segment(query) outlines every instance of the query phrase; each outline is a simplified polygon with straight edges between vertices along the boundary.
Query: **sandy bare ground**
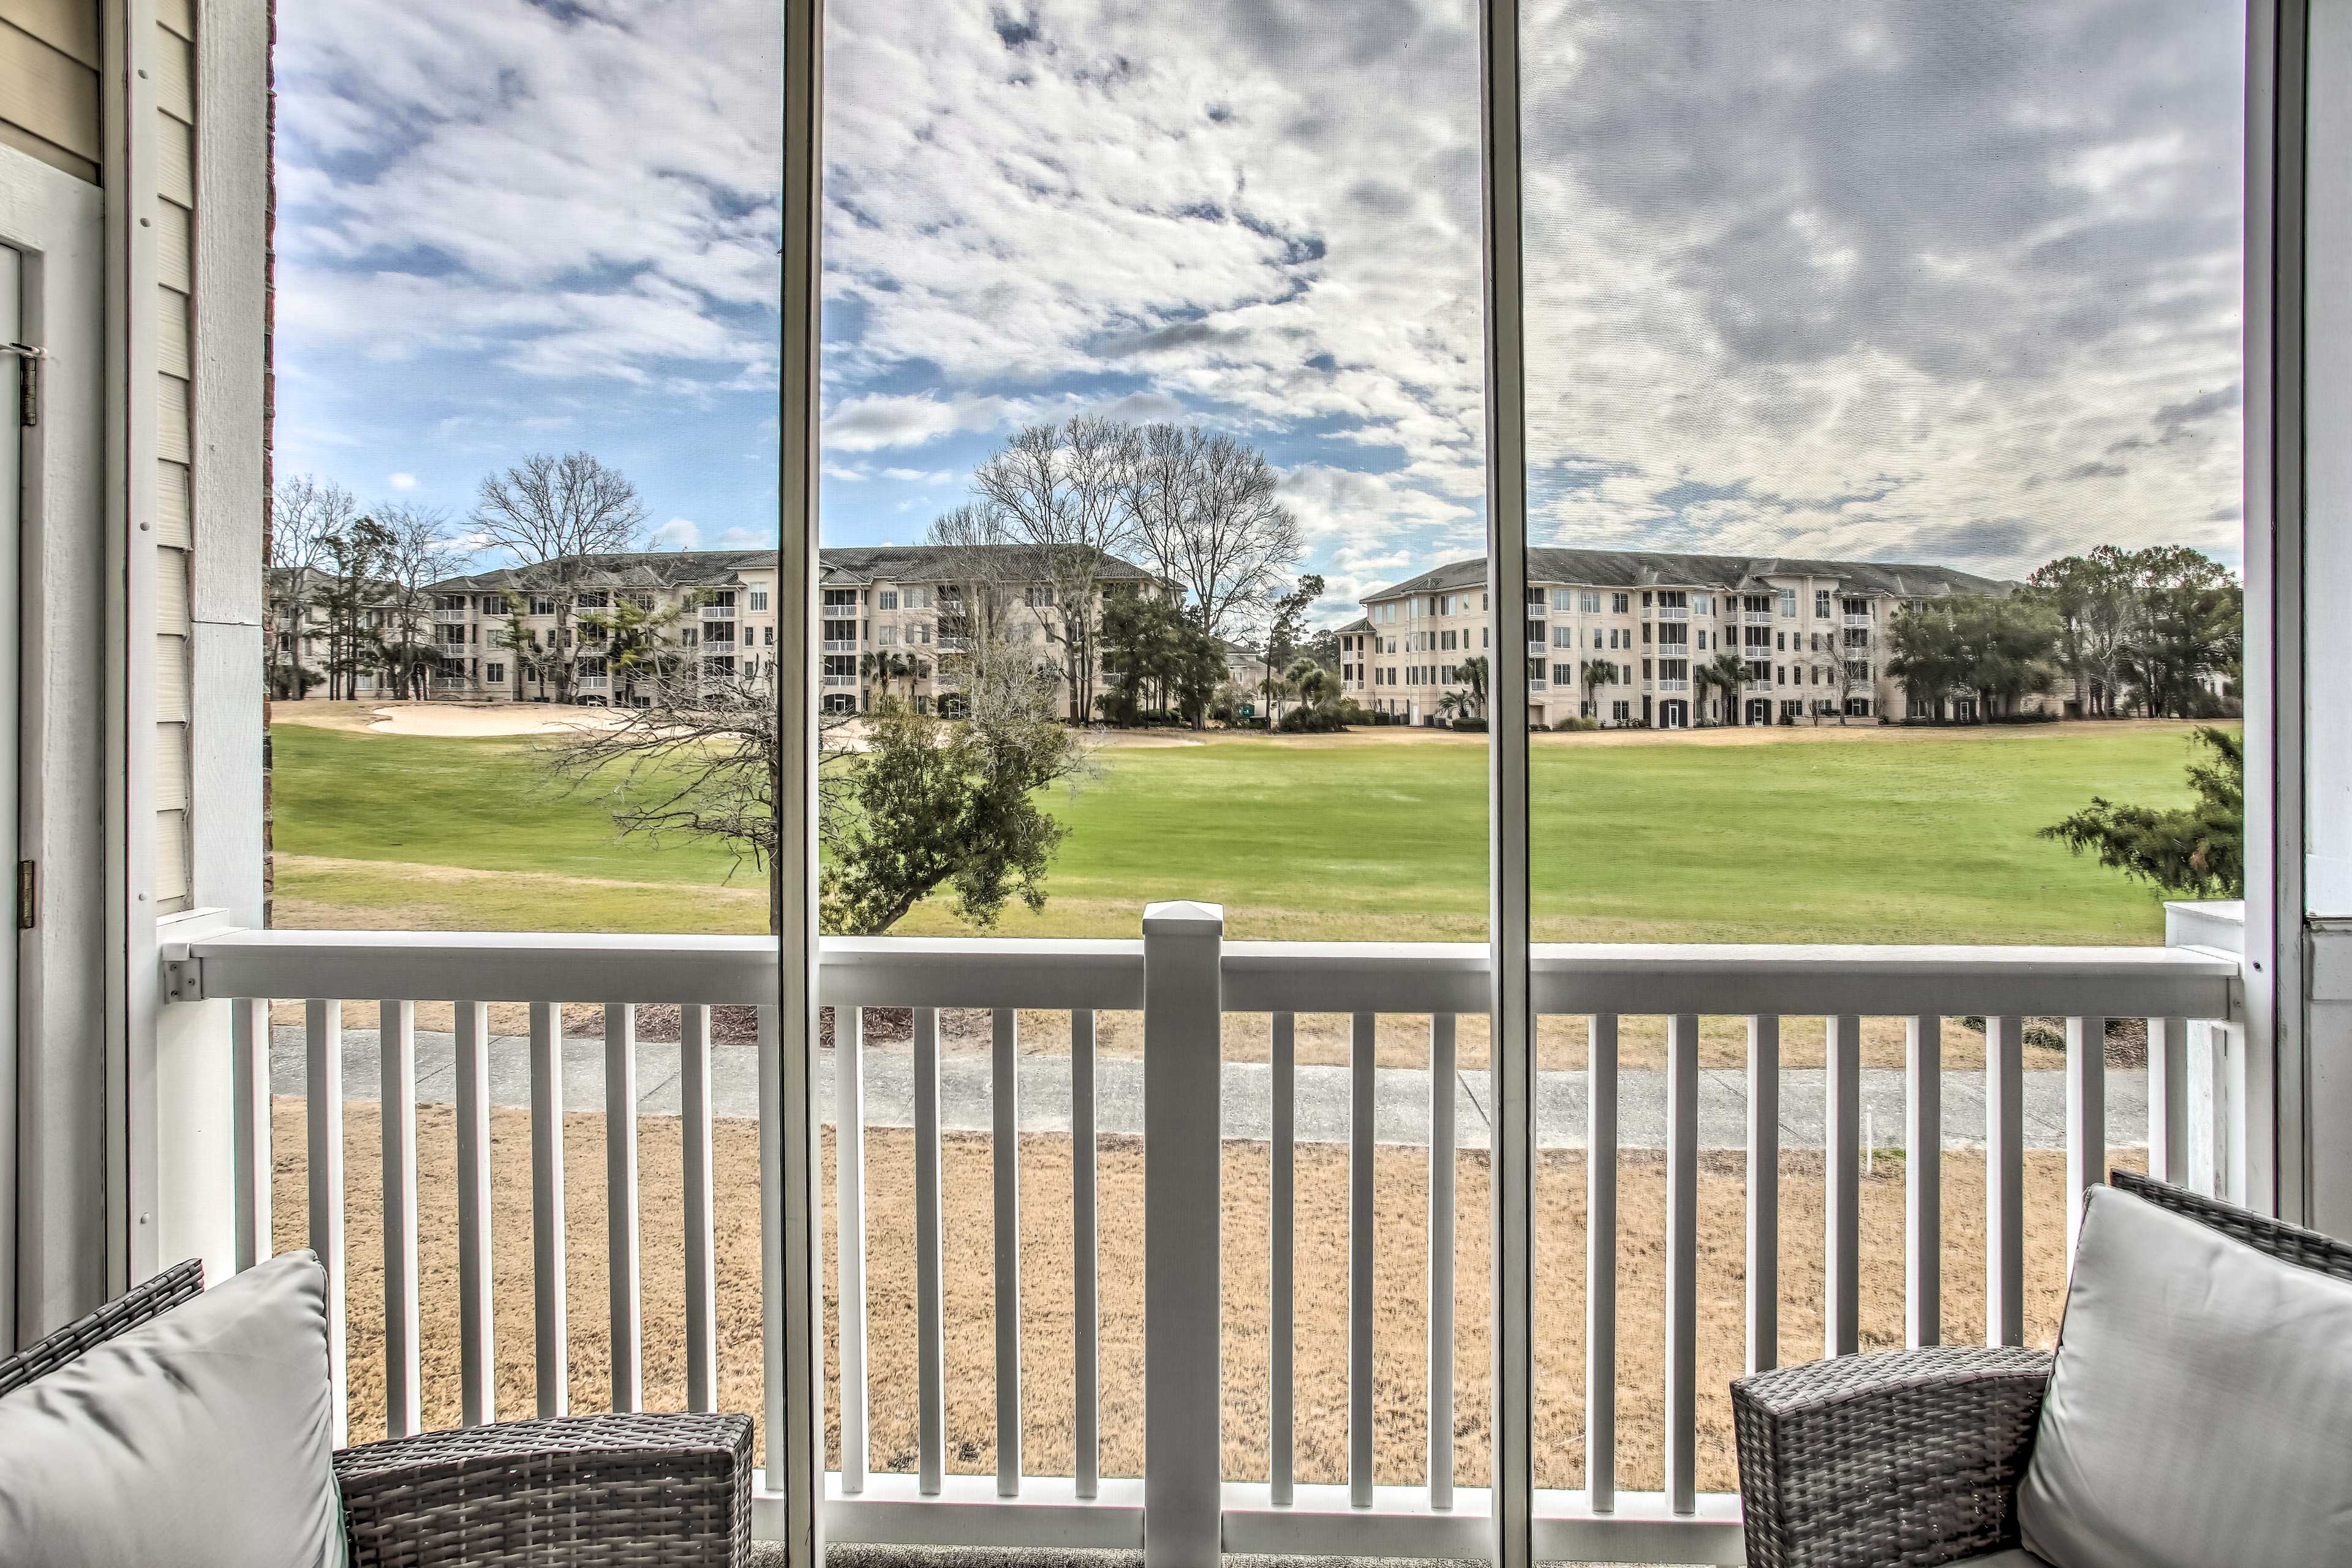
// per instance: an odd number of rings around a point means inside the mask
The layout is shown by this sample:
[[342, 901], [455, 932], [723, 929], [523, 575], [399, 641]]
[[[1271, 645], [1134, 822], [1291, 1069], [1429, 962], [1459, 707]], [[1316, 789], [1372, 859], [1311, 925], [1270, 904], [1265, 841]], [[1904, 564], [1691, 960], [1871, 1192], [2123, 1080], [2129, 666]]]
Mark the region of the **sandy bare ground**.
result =
[[[1375, 1470], [1383, 1484], [1425, 1479], [1427, 1159], [1415, 1151], [1381, 1149], [1376, 1164]], [[1297, 1163], [1297, 1476], [1307, 1482], [1346, 1479], [1347, 1169], [1345, 1151], [1302, 1148]], [[1068, 1140], [1041, 1135], [1021, 1141], [1024, 1465], [1030, 1474], [1068, 1474], [1073, 1415]], [[992, 1156], [986, 1136], [949, 1136], [944, 1147], [947, 1468], [958, 1473], [994, 1471]], [[866, 1144], [871, 1463], [879, 1470], [911, 1469], [916, 1451], [912, 1138], [907, 1131], [872, 1130]], [[1581, 1158], [1547, 1156], [1538, 1167], [1538, 1484], [1579, 1485], [1583, 1459], [1584, 1184]], [[1626, 1155], [1621, 1166], [1618, 1396], [1621, 1485], [1654, 1489], [1662, 1483], [1664, 1170], [1656, 1156]], [[1223, 1468], [1235, 1479], [1265, 1474], [1267, 1229], [1265, 1145], [1233, 1142], [1225, 1151]], [[1139, 1142], [1106, 1140], [1099, 1160], [1103, 1470], [1139, 1474], [1142, 1458], [1142, 1157]], [[1735, 1486], [1727, 1385], [1743, 1368], [1744, 1187], [1735, 1156], [1705, 1160], [1700, 1187], [1699, 1484], [1716, 1490]], [[715, 1130], [721, 1406], [758, 1413], [761, 1388], [756, 1133], [747, 1125]], [[646, 1405], [677, 1409], [685, 1399], [678, 1122], [649, 1116], [639, 1123]], [[499, 1412], [511, 1418], [534, 1413], [529, 1130], [523, 1112], [493, 1113], [494, 1310]], [[425, 1423], [435, 1428], [458, 1420], [453, 1123], [446, 1106], [419, 1109], [420, 1301]], [[567, 1291], [572, 1408], [610, 1407], [602, 1117], [567, 1118]], [[355, 1442], [383, 1432], [380, 1123], [373, 1105], [346, 1108], [351, 1429]], [[1484, 1157], [1465, 1154], [1457, 1169], [1456, 1479], [1483, 1484], [1487, 1454], [1488, 1188]], [[1820, 1161], [1792, 1154], [1783, 1163], [1780, 1355], [1794, 1361], [1820, 1353], [1822, 1215]], [[1865, 1349], [1901, 1342], [1904, 1190], [1900, 1161], [1882, 1159], [1863, 1190], [1862, 1329]], [[1942, 1302], [1947, 1340], [1980, 1341], [1983, 1322], [1982, 1159], [1946, 1156]], [[2062, 1156], [2027, 1158], [2028, 1337], [2046, 1343], [2054, 1331], [2063, 1267]], [[305, 1245], [302, 1103], [280, 1099], [275, 1120], [275, 1237], [281, 1250]], [[827, 1356], [836, 1378], [830, 1150], [826, 1144]], [[828, 1391], [828, 1437], [837, 1464], [837, 1394]]]
[[561, 734], [579, 728], [609, 728], [616, 720], [612, 710], [602, 707], [545, 703], [458, 704], [443, 702], [303, 700], [275, 703], [271, 721], [393, 735], [439, 737], [492, 737]]

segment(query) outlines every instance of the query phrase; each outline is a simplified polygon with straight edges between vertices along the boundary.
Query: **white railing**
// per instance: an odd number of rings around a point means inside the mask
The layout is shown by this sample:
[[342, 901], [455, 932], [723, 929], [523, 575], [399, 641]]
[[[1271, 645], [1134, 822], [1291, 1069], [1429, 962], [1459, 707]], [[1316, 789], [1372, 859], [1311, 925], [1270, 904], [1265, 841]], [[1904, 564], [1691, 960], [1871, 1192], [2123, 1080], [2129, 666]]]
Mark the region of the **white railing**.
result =
[[733, 605], [706, 604], [699, 607], [699, 618], [704, 621], [731, 621], [737, 617], [737, 610]]
[[1745, 624], [1752, 626], [1769, 625], [1773, 617], [1769, 611], [1758, 611], [1750, 610], [1744, 613]]
[[1660, 618], [1670, 620], [1683, 620], [1688, 618], [1690, 612], [1686, 606], [1664, 605], [1659, 607], [1657, 613]]
[[461, 624], [467, 620], [467, 612], [462, 609], [456, 610], [436, 608], [433, 612], [433, 617], [436, 622], [446, 624], [455, 623]]
[[822, 641], [822, 651], [829, 653], [853, 653], [858, 651], [859, 644], [856, 638], [828, 638]]
[[1530, 691], [1544, 691], [1548, 689], [1548, 683], [1545, 678], [1538, 676], [1530, 676], [1528, 683]]
[[1843, 617], [1843, 625], [1850, 627], [1856, 626], [1867, 627], [1874, 624], [1874, 616], [1865, 613], [1846, 613]]
[[[1202, 1551], [1476, 1558], [1486, 1553], [1488, 1493], [1454, 1484], [1455, 1020], [1488, 1007], [1487, 948], [1475, 944], [1225, 942], [1214, 907], [1157, 905], [1139, 941], [826, 939], [817, 989], [840, 1020], [830, 1066], [835, 1117], [840, 1470], [826, 1479], [827, 1532], [839, 1542], [1132, 1549], [1181, 1539]], [[1750, 1368], [1777, 1362], [1784, 1016], [1825, 1017], [1825, 1065], [1800, 1093], [1818, 1095], [1825, 1173], [1824, 1351], [1850, 1354], [1859, 1344], [1864, 1016], [1906, 1019], [1902, 1146], [1946, 1145], [1944, 1073], [1944, 1019], [1983, 1017], [1989, 1338], [2023, 1342], [2025, 1017], [2066, 1019], [2065, 1143], [2070, 1228], [2109, 1150], [2105, 1018], [2147, 1016], [2149, 1168], [2229, 1192], [2232, 1141], [2216, 1110], [2230, 1077], [2236, 958], [2212, 948], [2008, 948], [1574, 945], [1538, 947], [1531, 965], [1535, 1011], [1587, 1018], [1583, 1144], [1588, 1198], [1584, 1484], [1536, 1494], [1538, 1559], [1738, 1563], [1741, 1549], [1737, 1497], [1696, 1490], [1701, 1016], [1744, 1016], [1748, 1043], [1738, 1135], [1747, 1151], [1745, 1320]], [[567, 1406], [565, 1081], [597, 1066], [564, 1054], [564, 1004], [600, 1005], [613, 1405], [634, 1408], [643, 1384], [635, 1006], [679, 1004], [687, 1400], [710, 1409], [718, 1392], [712, 1120], [728, 1081], [712, 1074], [711, 1005], [758, 1007], [761, 1084], [782, 1075], [777, 951], [767, 938], [236, 931], [166, 949], [165, 994], [176, 1004], [226, 998], [235, 1082], [230, 1124], [238, 1267], [269, 1251], [270, 997], [303, 1003], [310, 1242], [329, 1269], [339, 1432], [344, 1422], [343, 997], [381, 997], [373, 1089], [382, 1108], [386, 1429], [416, 1429], [421, 1384], [416, 1203], [417, 1000], [456, 1003], [449, 1056], [456, 1118], [460, 1406], [468, 1423], [499, 1416], [491, 1308], [490, 1002], [526, 1004], [537, 1413]], [[1398, 1013], [1428, 1019], [1428, 1073], [1414, 1111], [1430, 1181], [1425, 1483], [1373, 1485], [1373, 1223], [1377, 1018]], [[1338, 1487], [1297, 1482], [1293, 1394], [1298, 1015], [1347, 1014], [1348, 1482]], [[1019, 1129], [1023, 1128], [1020, 1013], [1030, 1008], [1068, 1015], [1067, 1125], [1072, 1146], [1074, 1473], [1039, 1478], [1022, 1463]], [[949, 1474], [944, 1407], [941, 1007], [990, 1010], [997, 1475]], [[1620, 1018], [1665, 1016], [1664, 1490], [1621, 1491], [1616, 1459]], [[869, 1122], [863, 1008], [912, 1008], [907, 1089], [915, 1160], [916, 1468], [879, 1473], [868, 1466], [864, 1129]], [[1096, 1274], [1096, 1152], [1101, 1126], [1096, 1014], [1142, 1013], [1141, 1092], [1114, 1101], [1150, 1152], [1144, 1203], [1145, 1479], [1099, 1474], [1100, 1310]], [[1260, 1480], [1219, 1474], [1222, 1154], [1237, 1081], [1258, 1086], [1270, 1184], [1268, 1473]], [[1941, 1161], [1907, 1161], [1906, 1334], [1914, 1344], [1941, 1340]], [[1220, 1065], [1221, 1026], [1233, 1014], [1265, 1016], [1270, 1066], [1248, 1079]], [[767, 1428], [780, 1420], [781, 1303], [768, 1299]], [[772, 1194], [761, 1204], [761, 1257], [783, 1245]], [[754, 1523], [772, 1531], [782, 1516], [764, 1492]], [[1525, 1280], [1499, 1282], [1498, 1300], [1526, 1301]]]
[[583, 692], [603, 692], [610, 689], [610, 678], [605, 676], [588, 676], [584, 675], [578, 678], [575, 683], [578, 689]]
[[1661, 678], [1658, 682], [1658, 689], [1663, 692], [1678, 693], [1687, 692], [1691, 687], [1688, 679], [1675, 678]]
[[826, 674], [822, 677], [822, 686], [830, 689], [854, 688], [858, 685], [860, 678], [855, 675], [843, 675]]

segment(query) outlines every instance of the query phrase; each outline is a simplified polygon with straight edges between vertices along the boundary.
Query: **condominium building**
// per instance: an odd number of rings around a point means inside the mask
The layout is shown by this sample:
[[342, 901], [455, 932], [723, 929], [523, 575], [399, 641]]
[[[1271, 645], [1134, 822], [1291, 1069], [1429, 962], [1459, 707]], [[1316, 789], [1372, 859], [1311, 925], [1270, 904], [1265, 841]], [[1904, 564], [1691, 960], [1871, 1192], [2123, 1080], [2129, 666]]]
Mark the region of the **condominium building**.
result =
[[[1061, 613], [1051, 584], [1022, 575], [1022, 553], [1013, 547], [886, 546], [821, 551], [820, 679], [826, 711], [865, 711], [880, 696], [896, 695], [929, 712], [951, 686], [940, 657], [970, 650], [988, 615], [996, 616], [997, 636], [1036, 646], [1041, 664], [1060, 665]], [[446, 580], [433, 586], [435, 648], [442, 669], [432, 686], [436, 696], [495, 701], [544, 700], [559, 691], [555, 665], [572, 659], [577, 700], [593, 704], [646, 698], [616, 688], [595, 626], [561, 626], [546, 565], [502, 569]], [[661, 618], [660, 637], [709, 674], [765, 679], [775, 668], [778, 552], [762, 551], [651, 552], [598, 556], [586, 573], [580, 607], [600, 615], [624, 596]], [[1128, 562], [1112, 560], [1097, 574], [1100, 584], [1157, 588], [1158, 578]]]
[[[1538, 547], [1528, 551], [1526, 631], [1530, 675], [1527, 698], [1529, 722], [1549, 725], [1588, 717], [1606, 726], [1788, 723], [1822, 719], [1927, 716], [1885, 670], [1891, 621], [1899, 608], [1956, 595], [2006, 595], [2017, 585], [1942, 566], [1782, 558], [1615, 552]], [[1482, 556], [1449, 563], [1364, 597], [1365, 616], [1339, 630], [1343, 688], [1358, 703], [1406, 722], [1436, 723], [1448, 693], [1467, 693], [1465, 662], [1489, 653], [1487, 564]], [[1727, 654], [1746, 667], [1736, 697], [1702, 674]], [[1966, 699], [1950, 717], [1974, 717]]]

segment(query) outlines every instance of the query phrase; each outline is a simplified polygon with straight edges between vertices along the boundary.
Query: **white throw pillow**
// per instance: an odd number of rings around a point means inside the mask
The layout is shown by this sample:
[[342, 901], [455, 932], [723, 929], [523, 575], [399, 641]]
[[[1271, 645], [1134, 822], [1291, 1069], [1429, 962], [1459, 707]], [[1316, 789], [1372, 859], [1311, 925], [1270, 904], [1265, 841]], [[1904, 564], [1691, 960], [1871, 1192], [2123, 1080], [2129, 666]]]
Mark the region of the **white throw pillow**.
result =
[[2185, 1216], [2104, 1185], [2091, 1192], [2079, 1239], [2055, 1366], [2017, 1505], [2024, 1545], [2057, 1568], [2301, 1568], [2352, 1563], [2352, 1283], [2273, 1257]]
[[346, 1557], [341, 1510], [331, 1467], [332, 1428], [323, 1270], [307, 1250], [269, 1260], [97, 1347], [0, 1401], [0, 1563], [15, 1568], [339, 1568]]

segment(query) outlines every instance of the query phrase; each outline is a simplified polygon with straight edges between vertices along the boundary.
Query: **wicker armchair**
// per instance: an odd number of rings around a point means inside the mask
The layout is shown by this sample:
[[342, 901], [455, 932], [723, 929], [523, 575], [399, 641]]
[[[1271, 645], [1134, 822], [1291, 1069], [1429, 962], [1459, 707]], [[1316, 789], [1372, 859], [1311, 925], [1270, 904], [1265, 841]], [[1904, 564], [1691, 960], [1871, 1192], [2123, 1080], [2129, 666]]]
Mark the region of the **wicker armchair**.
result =
[[[341, 1449], [333, 1458], [354, 1568], [719, 1568], [749, 1562], [752, 1422], [739, 1414], [611, 1414], [508, 1423], [397, 1438]], [[105, 1307], [0, 1363], [1, 1396], [201, 1292], [202, 1264], [191, 1259], [166, 1270]]]
[[[1750, 1568], [1936, 1568], [2019, 1546], [2014, 1494], [2031, 1455], [2053, 1357], [2036, 1349], [1943, 1347], [1839, 1358], [1779, 1369], [1734, 1382], [1732, 1392], [1747, 1551]], [[2284, 1259], [2352, 1280], [2352, 1247], [2132, 1173], [2116, 1171], [2113, 1184]]]

